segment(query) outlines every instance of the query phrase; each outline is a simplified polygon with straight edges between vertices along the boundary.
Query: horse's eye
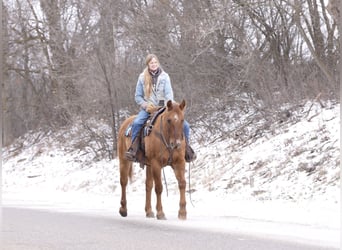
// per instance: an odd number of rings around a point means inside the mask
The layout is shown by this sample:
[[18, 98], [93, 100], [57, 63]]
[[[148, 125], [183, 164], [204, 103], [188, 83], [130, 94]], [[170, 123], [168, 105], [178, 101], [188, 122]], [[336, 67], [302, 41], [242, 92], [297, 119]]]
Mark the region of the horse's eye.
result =
[[168, 124], [172, 123], [171, 122], [171, 119], [167, 119]]

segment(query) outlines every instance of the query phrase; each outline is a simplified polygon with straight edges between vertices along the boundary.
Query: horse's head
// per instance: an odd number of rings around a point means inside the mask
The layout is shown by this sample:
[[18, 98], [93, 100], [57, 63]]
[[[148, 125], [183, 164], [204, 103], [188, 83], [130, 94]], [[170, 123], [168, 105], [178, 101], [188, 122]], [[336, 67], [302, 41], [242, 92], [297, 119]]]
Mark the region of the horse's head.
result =
[[184, 99], [180, 104], [176, 103], [175, 103], [170, 100], [167, 102], [167, 106], [166, 110], [163, 115], [163, 122], [165, 123], [164, 128], [164, 134], [166, 138], [168, 144], [172, 149], [176, 148], [176, 149], [180, 147], [183, 139], [183, 135], [184, 113], [186, 104]]

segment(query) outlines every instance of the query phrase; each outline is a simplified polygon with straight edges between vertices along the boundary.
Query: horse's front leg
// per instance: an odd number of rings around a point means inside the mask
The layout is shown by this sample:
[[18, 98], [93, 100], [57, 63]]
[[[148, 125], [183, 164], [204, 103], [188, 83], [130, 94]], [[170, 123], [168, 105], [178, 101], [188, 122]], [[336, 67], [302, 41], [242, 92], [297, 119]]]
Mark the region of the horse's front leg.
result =
[[176, 178], [178, 182], [180, 197], [179, 207], [178, 218], [182, 220], [186, 220], [187, 219], [186, 202], [185, 192], [186, 188], [185, 171], [185, 163], [177, 166], [174, 166], [174, 170]]
[[155, 185], [156, 201], [157, 219], [162, 220], [166, 220], [165, 214], [164, 214], [163, 210], [161, 197], [163, 189], [162, 181], [161, 176], [161, 167], [157, 164], [153, 166], [153, 176]]
[[152, 210], [151, 201], [151, 196], [153, 185], [153, 175], [151, 166], [146, 166], [146, 180], [145, 184], [146, 188], [146, 194], [145, 207], [146, 217], [150, 218], [154, 218], [154, 214]]

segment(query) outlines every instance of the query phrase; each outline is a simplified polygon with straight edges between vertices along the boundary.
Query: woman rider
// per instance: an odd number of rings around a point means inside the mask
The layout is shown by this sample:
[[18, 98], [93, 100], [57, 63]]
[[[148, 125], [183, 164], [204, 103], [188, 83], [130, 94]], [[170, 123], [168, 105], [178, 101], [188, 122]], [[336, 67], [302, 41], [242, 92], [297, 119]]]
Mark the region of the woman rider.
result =
[[[139, 76], [136, 87], [135, 96], [135, 102], [140, 106], [140, 110], [132, 125], [132, 143], [127, 152], [126, 153], [126, 158], [132, 161], [136, 161], [136, 155], [139, 145], [139, 140], [136, 140], [141, 129], [148, 119], [151, 112], [161, 103], [165, 103], [169, 100], [174, 101], [173, 92], [169, 75], [161, 68], [159, 61], [156, 55], [152, 54], [148, 54], [145, 61], [146, 67], [144, 70]], [[188, 163], [196, 159], [196, 155], [189, 144], [190, 130], [189, 122], [184, 121], [184, 133], [186, 141], [186, 149], [185, 158]]]

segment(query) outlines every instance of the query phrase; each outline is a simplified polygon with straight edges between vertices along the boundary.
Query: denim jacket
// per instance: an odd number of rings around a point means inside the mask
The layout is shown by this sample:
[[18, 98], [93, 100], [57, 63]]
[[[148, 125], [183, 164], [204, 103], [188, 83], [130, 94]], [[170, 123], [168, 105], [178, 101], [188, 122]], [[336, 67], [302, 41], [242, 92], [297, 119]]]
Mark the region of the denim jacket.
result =
[[164, 101], [165, 104], [169, 99], [173, 101], [174, 97], [173, 96], [173, 92], [169, 75], [164, 71], [162, 71], [158, 78], [155, 89], [154, 87], [153, 89], [150, 97], [148, 98], [145, 96], [144, 77], [143, 73], [140, 74], [137, 82], [135, 94], [135, 100], [138, 105], [143, 109], [146, 109], [148, 103], [151, 103], [156, 106], [159, 104], [159, 101]]

